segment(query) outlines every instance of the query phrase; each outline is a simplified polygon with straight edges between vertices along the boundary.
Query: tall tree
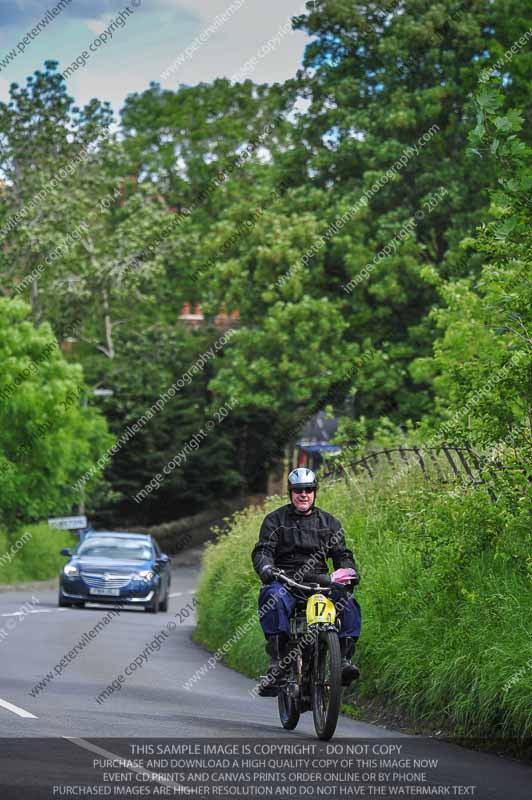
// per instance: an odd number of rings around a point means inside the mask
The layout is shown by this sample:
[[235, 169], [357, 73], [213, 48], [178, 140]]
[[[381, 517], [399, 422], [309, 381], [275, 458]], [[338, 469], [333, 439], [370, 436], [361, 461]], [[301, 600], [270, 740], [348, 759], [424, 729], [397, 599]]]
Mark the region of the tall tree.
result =
[[444, 282], [434, 273], [433, 280], [439, 287], [445, 305], [433, 313], [440, 331], [432, 358], [418, 360], [413, 366], [433, 382], [437, 393], [436, 412], [429, 422], [446, 437], [465, 437], [488, 449], [495, 442], [510, 443], [523, 454], [525, 445], [532, 446], [532, 149], [523, 136], [524, 119], [518, 110], [509, 107], [503, 92], [495, 81], [489, 81], [477, 96], [477, 125], [470, 135], [472, 159], [495, 165], [498, 178], [491, 193], [491, 212], [474, 237], [464, 240], [463, 247], [484, 253], [486, 262], [478, 280], [464, 279]]
[[79, 497], [72, 485], [79, 475], [91, 466], [98, 453], [111, 443], [104, 418], [84, 402], [87, 392], [81, 367], [66, 363], [48, 323], [43, 323], [38, 329], [31, 323], [29, 306], [19, 300], [0, 298], [0, 522], [10, 528], [20, 523], [38, 520], [45, 516], [71, 512]]
[[[316, 0], [295, 23], [314, 37], [305, 54], [304, 68], [293, 88], [309, 101], [308, 111], [300, 117], [297, 133], [300, 144], [290, 158], [305, 165], [305, 183], [317, 186], [325, 193], [327, 206], [345, 209], [366, 197], [348, 228], [322, 248], [306, 273], [307, 286], [336, 292], [344, 314], [350, 322], [349, 336], [368, 336], [373, 347], [386, 346], [391, 362], [401, 365], [402, 376], [395, 386], [358, 393], [357, 413], [389, 413], [397, 422], [409, 416], [417, 418], [431, 406], [426, 385], [414, 383], [407, 367], [422, 349], [429, 354], [434, 333], [426, 314], [439, 297], [424, 276], [426, 268], [436, 268], [443, 277], [478, 275], [483, 258], [478, 252], [465, 257], [458, 244], [480, 221], [488, 200], [486, 190], [494, 178], [494, 166], [467, 159], [467, 133], [475, 114], [472, 95], [489, 68], [504, 72], [504, 90], [510, 103], [520, 107], [528, 120], [532, 112], [529, 90], [532, 58], [525, 41], [506, 57], [502, 55], [531, 28], [531, 9], [515, 0], [478, 0], [464, 5], [453, 0], [420, 0], [347, 3], [343, 0]], [[373, 259], [391, 242], [408, 219], [419, 217], [408, 246], [397, 247], [373, 264]], [[446, 193], [427, 214], [431, 197], [443, 187]], [[353, 279], [358, 282], [348, 296], [340, 288]], [[367, 278], [357, 281], [362, 269], [372, 264]], [[406, 163], [386, 174], [407, 153]]]
[[[227, 428], [231, 416], [218, 414], [220, 405], [207, 388], [212, 372], [214, 356], [213, 344], [221, 338], [221, 331], [205, 328], [190, 330], [182, 325], [169, 326], [155, 319], [150, 328], [135, 330], [121, 328], [118, 334], [118, 349], [121, 355], [112, 362], [106, 375], [115, 394], [106, 402], [107, 417], [118, 444], [125, 437], [127, 441], [113, 457], [105, 472], [114, 493], [113, 503], [94, 509], [102, 522], [117, 517], [147, 524], [172, 519], [202, 510], [222, 496], [239, 492], [241, 481], [235, 458], [238, 432]], [[223, 349], [216, 356], [223, 359]]]
[[22, 280], [29, 284], [34, 321], [38, 322], [44, 317], [39, 288], [43, 280], [42, 276], [50, 262], [71, 264], [72, 255], [84, 227], [70, 196], [81, 176], [86, 157], [97, 141], [107, 136], [112, 116], [109, 106], [94, 100], [81, 111], [67, 92], [63, 78], [57, 71], [57, 62], [46, 62], [44, 73], [37, 70], [22, 87], [15, 83], [10, 85], [10, 102], [0, 104], [0, 169], [3, 175], [0, 237], [2, 241], [0, 271], [4, 290], [11, 292]]

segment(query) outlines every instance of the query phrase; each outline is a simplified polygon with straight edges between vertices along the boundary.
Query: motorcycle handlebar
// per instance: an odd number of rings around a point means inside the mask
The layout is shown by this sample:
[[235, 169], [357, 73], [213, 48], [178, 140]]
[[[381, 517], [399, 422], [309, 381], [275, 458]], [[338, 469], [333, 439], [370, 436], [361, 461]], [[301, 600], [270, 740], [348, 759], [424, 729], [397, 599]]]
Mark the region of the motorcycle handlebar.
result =
[[334, 589], [338, 589], [346, 591], [347, 587], [343, 584], [337, 583], [330, 581], [329, 585], [322, 585], [319, 583], [302, 584], [294, 580], [284, 573], [282, 570], [274, 569], [271, 574], [278, 580], [290, 586], [307, 591], [318, 591], [325, 594], [331, 593]]

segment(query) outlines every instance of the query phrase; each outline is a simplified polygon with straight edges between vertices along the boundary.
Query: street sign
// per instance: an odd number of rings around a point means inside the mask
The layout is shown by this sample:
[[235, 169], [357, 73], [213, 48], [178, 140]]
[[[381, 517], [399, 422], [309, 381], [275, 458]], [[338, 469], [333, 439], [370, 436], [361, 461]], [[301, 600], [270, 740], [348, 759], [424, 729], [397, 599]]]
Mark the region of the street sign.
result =
[[48, 524], [52, 527], [59, 529], [72, 530], [86, 528], [87, 526], [87, 516], [70, 516], [72, 517], [54, 518], [48, 518]]

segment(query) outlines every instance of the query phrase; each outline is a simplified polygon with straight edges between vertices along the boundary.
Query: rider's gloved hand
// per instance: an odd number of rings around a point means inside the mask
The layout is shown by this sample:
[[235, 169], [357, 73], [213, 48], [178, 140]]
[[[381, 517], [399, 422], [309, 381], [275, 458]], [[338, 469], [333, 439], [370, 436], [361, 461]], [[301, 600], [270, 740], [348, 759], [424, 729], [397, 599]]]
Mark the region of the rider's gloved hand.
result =
[[356, 585], [358, 585], [360, 581], [360, 577], [354, 568], [348, 567], [350, 568], [340, 568], [333, 572], [331, 576], [333, 583], [342, 585], [346, 589], [352, 593]]
[[352, 594], [355, 588], [360, 582], [360, 576], [355, 571], [355, 573], [349, 581], [345, 584], [348, 589]]
[[260, 571], [260, 578], [264, 584], [271, 584], [274, 579], [274, 569], [272, 565], [265, 565]]

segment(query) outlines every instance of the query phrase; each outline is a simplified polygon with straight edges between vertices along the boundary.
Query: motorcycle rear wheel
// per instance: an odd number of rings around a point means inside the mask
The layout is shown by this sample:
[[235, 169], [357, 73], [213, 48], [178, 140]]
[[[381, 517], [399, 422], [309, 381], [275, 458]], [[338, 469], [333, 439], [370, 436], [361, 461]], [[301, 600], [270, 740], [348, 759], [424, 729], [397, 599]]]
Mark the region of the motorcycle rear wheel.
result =
[[278, 692], [278, 708], [282, 727], [288, 730], [292, 730], [296, 728], [300, 718], [300, 714], [299, 701], [295, 698], [291, 696], [287, 689], [280, 688]]
[[288, 730], [295, 729], [299, 721], [301, 712], [301, 684], [300, 676], [302, 665], [301, 655], [299, 653], [295, 658], [291, 658], [287, 676], [288, 682], [281, 686], [278, 691], [278, 709], [281, 722], [284, 728]]

